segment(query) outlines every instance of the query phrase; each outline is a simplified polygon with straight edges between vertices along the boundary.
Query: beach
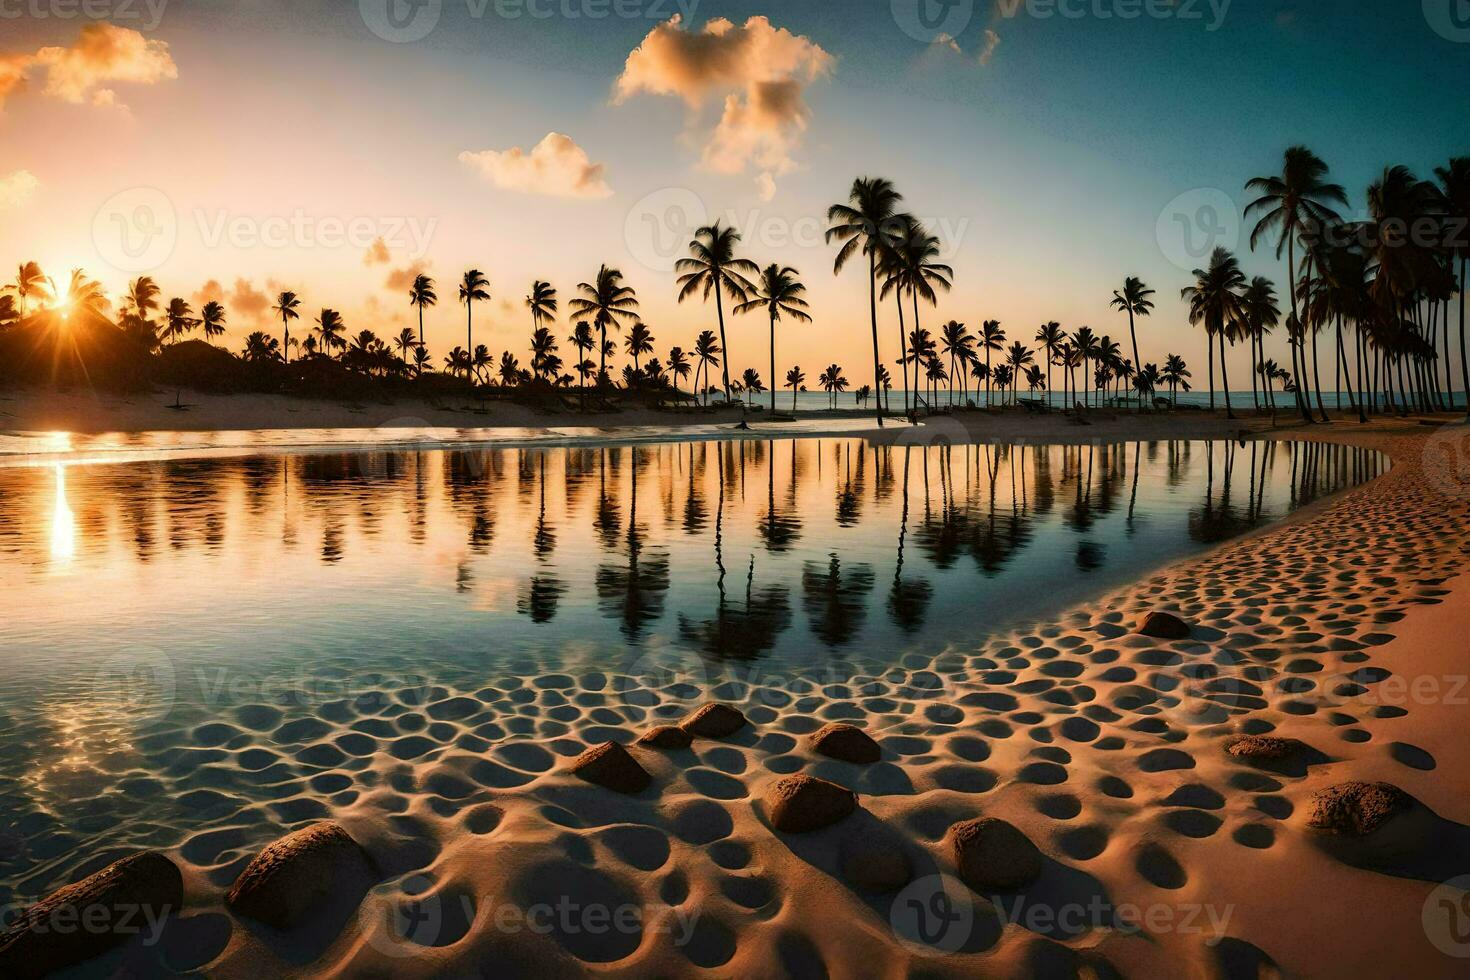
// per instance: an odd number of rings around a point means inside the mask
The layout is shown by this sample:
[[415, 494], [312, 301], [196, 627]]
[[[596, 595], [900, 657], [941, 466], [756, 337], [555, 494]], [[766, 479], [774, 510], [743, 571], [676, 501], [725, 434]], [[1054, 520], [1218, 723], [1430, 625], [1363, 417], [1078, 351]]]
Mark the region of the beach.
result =
[[[331, 701], [312, 720], [284, 724], [267, 704], [246, 705], [198, 730], [201, 752], [267, 776], [282, 763], [308, 764], [318, 791], [352, 784], [367, 789], [284, 800], [276, 816], [297, 831], [333, 822], [351, 839], [345, 849], [285, 858], [287, 892], [326, 874], [334, 900], [271, 926], [229, 892], [259, 851], [218, 819], [161, 852], [181, 873], [184, 912], [161, 925], [161, 942], [132, 941], [101, 961], [142, 971], [201, 969], [213, 976], [374, 974], [825, 975], [1357, 975], [1391, 961], [1417, 976], [1458, 976], [1466, 948], [1435, 917], [1435, 887], [1470, 870], [1462, 718], [1468, 691], [1457, 638], [1470, 621], [1462, 430], [1383, 420], [1275, 434], [1375, 448], [1393, 459], [1390, 473], [1052, 619], [865, 673], [808, 684], [776, 677], [702, 686], [693, 675], [629, 669], [531, 675], [498, 687], [385, 689], [383, 702]], [[1316, 793], [1357, 782], [1392, 784], [1386, 821], [1362, 836], [1318, 827]], [[977, 871], [961, 853], [967, 823], [1003, 820]], [[1167, 641], [1135, 632], [1149, 612], [1177, 615], [1189, 637]], [[854, 725], [876, 743], [877, 761], [836, 737], [823, 726]], [[708, 703], [733, 706], [743, 723], [711, 726], [689, 716]], [[1230, 749], [1241, 735], [1298, 740], [1275, 754]], [[829, 782], [840, 798], [810, 797], [801, 776]], [[608, 759], [583, 756], [608, 741], [627, 748]], [[639, 738], [682, 721], [684, 734]]]

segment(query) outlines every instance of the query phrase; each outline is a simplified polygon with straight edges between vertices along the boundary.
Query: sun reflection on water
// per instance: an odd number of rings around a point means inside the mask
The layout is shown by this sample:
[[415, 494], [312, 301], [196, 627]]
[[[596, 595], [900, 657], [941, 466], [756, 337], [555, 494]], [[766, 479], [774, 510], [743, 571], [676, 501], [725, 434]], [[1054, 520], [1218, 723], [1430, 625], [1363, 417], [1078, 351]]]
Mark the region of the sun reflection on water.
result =
[[68, 504], [66, 496], [66, 468], [59, 464], [55, 466], [56, 492], [52, 520], [51, 543], [51, 555], [54, 560], [69, 561], [76, 555], [76, 524], [74, 515]]

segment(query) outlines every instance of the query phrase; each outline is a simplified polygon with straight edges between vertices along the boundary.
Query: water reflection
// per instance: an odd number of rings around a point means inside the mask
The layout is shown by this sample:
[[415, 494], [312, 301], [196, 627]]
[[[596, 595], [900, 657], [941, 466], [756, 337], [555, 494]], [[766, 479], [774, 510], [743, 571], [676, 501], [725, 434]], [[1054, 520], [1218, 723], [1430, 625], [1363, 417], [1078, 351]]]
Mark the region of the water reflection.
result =
[[[1187, 553], [1240, 534], [1336, 490], [1378, 475], [1385, 462], [1371, 451], [1316, 444], [1167, 442], [1073, 446], [874, 446], [857, 438], [586, 447], [269, 456], [0, 470], [0, 581], [15, 607], [33, 611], [25, 636], [0, 626], [0, 637], [40, 650], [82, 646], [103, 622], [123, 640], [167, 640], [178, 657], [309, 657], [323, 651], [411, 650], [421, 660], [452, 656], [487, 672], [512, 655], [560, 664], [574, 654], [602, 668], [630, 646], [680, 647], [716, 663], [774, 657], [801, 664], [824, 651], [887, 662], [906, 649], [933, 650], [1022, 619], [1037, 617]], [[75, 575], [49, 575], [59, 564], [88, 575], [85, 597]]]

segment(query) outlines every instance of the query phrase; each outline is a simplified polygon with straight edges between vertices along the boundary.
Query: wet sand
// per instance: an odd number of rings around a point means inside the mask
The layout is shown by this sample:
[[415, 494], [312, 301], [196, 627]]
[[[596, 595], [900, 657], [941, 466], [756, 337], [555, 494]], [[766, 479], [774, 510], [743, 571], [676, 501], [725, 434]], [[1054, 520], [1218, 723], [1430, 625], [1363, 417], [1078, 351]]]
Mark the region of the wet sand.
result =
[[[1049, 622], [821, 689], [729, 684], [711, 690], [657, 676], [543, 675], [506, 689], [402, 691], [368, 714], [347, 703], [328, 705], [315, 725], [277, 726], [264, 706], [246, 706], [211, 728], [221, 764], [268, 775], [274, 759], [313, 765], [323, 789], [348, 771], [373, 791], [283, 798], [276, 813], [293, 828], [336, 819], [371, 856], [375, 873], [354, 889], [344, 870], [340, 907], [285, 933], [226, 908], [225, 893], [254, 855], [228, 820], [181, 832], [185, 843], [164, 852], [183, 870], [186, 909], [154, 947], [136, 941], [105, 961], [226, 976], [301, 975], [907, 976], [1370, 975], [1388, 963], [1409, 976], [1462, 976], [1465, 962], [1441, 951], [1426, 904], [1438, 883], [1470, 872], [1464, 633], [1470, 626], [1470, 473], [1462, 472], [1464, 433], [1397, 421], [1290, 433], [1379, 449], [1394, 458], [1393, 471], [1371, 484], [1301, 510], [1289, 521], [1172, 567]], [[1007, 889], [958, 886], [954, 826], [983, 816], [1005, 819], [1040, 849], [1039, 875]], [[1364, 840], [1333, 838], [1309, 826], [1314, 792], [1353, 780], [1388, 781], [1420, 801], [1419, 809]], [[824, 828], [795, 834], [774, 830], [771, 789], [790, 774], [817, 776], [857, 793], [857, 811]], [[633, 744], [651, 726], [675, 723], [709, 700], [737, 705], [750, 724], [680, 749]], [[577, 777], [569, 767], [587, 748], [618, 741], [650, 777], [647, 787], [623, 794]], [[816, 751], [810, 736], [830, 721], [863, 728], [882, 750], [876, 763], [842, 762]], [[1252, 764], [1226, 752], [1240, 734], [1297, 738], [1309, 748], [1283, 764]], [[1132, 632], [1149, 611], [1173, 612], [1191, 627], [1189, 639], [1157, 640]], [[1013, 845], [993, 856], [1024, 864]]]

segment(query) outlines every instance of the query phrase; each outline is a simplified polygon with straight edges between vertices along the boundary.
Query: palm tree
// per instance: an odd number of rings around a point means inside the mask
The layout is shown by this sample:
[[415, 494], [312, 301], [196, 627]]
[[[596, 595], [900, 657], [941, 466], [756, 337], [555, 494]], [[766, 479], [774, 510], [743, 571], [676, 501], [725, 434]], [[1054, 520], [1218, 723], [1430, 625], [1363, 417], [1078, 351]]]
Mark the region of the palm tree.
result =
[[1459, 244], [1448, 257], [1451, 268], [1457, 256], [1460, 270], [1458, 278], [1460, 356], [1463, 384], [1467, 405], [1467, 420], [1470, 420], [1470, 362], [1466, 353], [1466, 308], [1467, 264], [1470, 260], [1470, 237], [1465, 232], [1470, 226], [1470, 157], [1458, 157], [1450, 160], [1447, 167], [1435, 168], [1446, 212], [1447, 222], [1460, 228]]
[[1136, 340], [1135, 317], [1148, 317], [1154, 308], [1151, 297], [1156, 293], [1137, 277], [1127, 277], [1121, 290], [1115, 290], [1112, 305], [1113, 309], [1128, 312], [1130, 323], [1130, 335], [1133, 353], [1133, 365], [1142, 364]]
[[345, 324], [340, 314], [336, 311], [324, 308], [316, 320], [321, 349], [325, 356], [331, 358], [333, 349], [346, 347], [346, 343], [343, 337], [345, 333]]
[[[531, 365], [533, 376], [538, 380], [549, 374], [554, 379], [559, 370], [560, 360], [557, 356], [558, 344], [556, 339], [549, 329], [543, 326], [537, 326], [534, 331], [530, 343], [532, 356]], [[551, 362], [554, 358], [556, 362], [556, 370], [552, 370]]]
[[797, 397], [798, 391], [802, 389], [805, 384], [807, 377], [798, 364], [787, 372], [785, 380], [785, 386], [791, 388], [793, 393], [793, 413], [797, 412]]
[[201, 309], [199, 321], [206, 339], [210, 339], [221, 336], [225, 333], [225, 322], [227, 317], [225, 309], [219, 301], [210, 301]]
[[1165, 365], [1159, 376], [1161, 381], [1170, 385], [1171, 400], [1172, 406], [1177, 407], [1177, 388], [1182, 387], [1187, 393], [1190, 389], [1189, 378], [1192, 377], [1183, 358], [1176, 354], [1167, 354]]
[[392, 342], [394, 347], [397, 351], [399, 357], [406, 367], [410, 362], [413, 350], [418, 343], [411, 328], [404, 327]]
[[1252, 349], [1252, 382], [1254, 391], [1256, 370], [1260, 359], [1264, 356], [1264, 336], [1280, 324], [1280, 313], [1274, 283], [1264, 277], [1256, 276], [1241, 294], [1241, 311], [1243, 315], [1243, 323], [1249, 335]]
[[635, 374], [641, 371], [640, 364], [640, 358], [653, 352], [654, 337], [644, 323], [638, 322], [633, 325], [625, 342], [626, 350], [633, 359]]
[[489, 281], [479, 269], [471, 269], [464, 273], [460, 282], [458, 293], [460, 302], [466, 306], [467, 316], [467, 337], [466, 350], [474, 350], [472, 318], [473, 302], [487, 300], [491, 298]]
[[[775, 331], [776, 324], [783, 314], [800, 322], [812, 323], [812, 317], [805, 311], [810, 307], [803, 297], [806, 289], [799, 279], [797, 270], [790, 267], [781, 267], [773, 263], [762, 272], [759, 280], [746, 301], [735, 307], [736, 314], [743, 314], [764, 308], [769, 315], [770, 365], [772, 378], [776, 378]], [[776, 393], [774, 385], [771, 391], [771, 410], [774, 415]]]
[[818, 382], [828, 393], [832, 409], [836, 408], [836, 394], [846, 390], [849, 384], [843, 375], [842, 367], [834, 363], [830, 365], [819, 377]]
[[544, 321], [554, 321], [559, 307], [556, 289], [548, 282], [535, 280], [531, 288], [531, 292], [526, 296], [524, 301], [533, 318], [533, 330], [542, 326]]
[[1014, 376], [1011, 367], [1007, 364], [1001, 364], [994, 369], [993, 378], [995, 386], [1001, 390], [1003, 405], [1005, 401], [1005, 393], [1007, 388], [1011, 386]]
[[[712, 330], [705, 330], [698, 335], [693, 352], [700, 363], [695, 374], [696, 388], [704, 393], [704, 403], [708, 404], [709, 366], [720, 366], [722, 350]], [[699, 379], [700, 368], [704, 373], [704, 386], [700, 388]]]
[[957, 364], [959, 368], [958, 376], [963, 384], [964, 374], [964, 367], [974, 355], [974, 339], [964, 324], [951, 320], [941, 328], [940, 345], [943, 352], [949, 358], [950, 368], [950, 406], [954, 405], [953, 392], [953, 380], [956, 376]]
[[[48, 279], [37, 262], [29, 261], [19, 265], [16, 279], [4, 289], [15, 293], [20, 305], [20, 316], [23, 317], [29, 314], [29, 298], [34, 295], [43, 298], [48, 294]], [[157, 291], [155, 286], [154, 294], [156, 297]]]
[[576, 366], [580, 382], [580, 399], [583, 410], [585, 408], [587, 377], [592, 368], [586, 366], [592, 363], [587, 356], [597, 344], [596, 339], [592, 336], [591, 327], [585, 320], [579, 320], [574, 325], [573, 334], [567, 338], [569, 343], [578, 351], [578, 362]]
[[516, 357], [510, 351], [504, 351], [500, 357], [498, 369], [498, 375], [501, 386], [510, 387], [519, 384], [521, 377], [521, 370]]
[[1034, 352], [1018, 341], [1013, 343], [1006, 353], [1006, 364], [1011, 368], [1013, 377], [1018, 379], [1023, 377], [1025, 368], [1034, 363]]
[[[760, 270], [754, 262], [735, 256], [735, 249], [742, 237], [733, 227], [723, 227], [718, 221], [713, 225], [699, 228], [689, 246], [690, 256], [676, 262], [676, 270], [681, 274], [677, 282], [679, 288], [678, 300], [682, 303], [696, 292], [701, 292], [706, 303], [713, 292], [716, 303], [721, 345], [728, 352], [723, 313], [723, 294], [727, 294], [736, 306], [746, 303], [756, 288], [746, 275], [757, 275]], [[722, 371], [727, 400], [730, 392], [728, 356]]]
[[424, 308], [437, 305], [437, 294], [435, 290], [435, 281], [426, 274], [420, 273], [415, 278], [410, 288], [409, 295], [411, 306], [417, 308], [419, 324], [419, 341], [422, 346], [424, 342], [423, 321]]
[[150, 276], [141, 276], [130, 283], [123, 299], [123, 309], [144, 320], [148, 319], [150, 313], [159, 307], [158, 298], [161, 290]]
[[[757, 371], [752, 368], [746, 368], [742, 374], [741, 381], [744, 390], [752, 396], [757, 395], [766, 390], [765, 386]], [[753, 397], [751, 399], [753, 407]]]
[[278, 296], [273, 311], [281, 318], [283, 325], [283, 337], [281, 348], [285, 362], [289, 363], [290, 343], [289, 322], [300, 318], [299, 309], [300, 301], [295, 292], [289, 291], [282, 291]]
[[[900, 358], [896, 363], [907, 363], [904, 329], [903, 290], [908, 291], [913, 303], [914, 330], [920, 329], [918, 300], [923, 299], [933, 306], [937, 305], [937, 289], [947, 291], [952, 287], [953, 273], [952, 267], [936, 262], [942, 253], [940, 240], [929, 233], [925, 227], [910, 215], [901, 215], [903, 226], [898, 239], [883, 248], [879, 258], [879, 274], [884, 280], [881, 297], [886, 297], [890, 291], [894, 291], [899, 317]], [[906, 382], [905, 387], [905, 415], [911, 412]]]
[[243, 353], [244, 360], [254, 363], [260, 363], [279, 360], [279, 342], [274, 338], [267, 335], [262, 331], [256, 331], [247, 336]]
[[[1212, 339], [1218, 339], [1221, 362], [1222, 382], [1228, 418], [1234, 419], [1230, 398], [1225, 351], [1226, 334], [1232, 334], [1245, 318], [1239, 293], [1247, 283], [1235, 255], [1221, 246], [1213, 251], [1208, 269], [1195, 269], [1196, 283], [1181, 290], [1181, 298], [1189, 303], [1189, 319], [1192, 324], [1205, 326], [1208, 345]], [[1213, 365], [1211, 367], [1211, 410], [1214, 406]]]
[[[1098, 339], [1090, 327], [1084, 325], [1075, 332], [1072, 339], [1072, 345], [1075, 357], [1080, 361], [1083, 372], [1083, 381], [1087, 382], [1090, 375], [1088, 370], [1090, 361], [1096, 357], [1098, 350]], [[1088, 390], [1083, 390], [1084, 406], [1088, 404]]]
[[[1291, 321], [1300, 324], [1297, 308], [1295, 285], [1297, 281], [1295, 255], [1296, 242], [1311, 222], [1319, 226], [1334, 225], [1341, 220], [1330, 204], [1347, 205], [1346, 193], [1340, 185], [1327, 182], [1328, 166], [1306, 146], [1293, 146], [1286, 151], [1281, 176], [1256, 177], [1246, 184], [1246, 189], [1261, 195], [1245, 207], [1247, 217], [1257, 212], [1261, 215], [1250, 237], [1251, 250], [1268, 232], [1277, 232], [1276, 257], [1280, 258], [1284, 249], [1287, 255], [1291, 303]], [[1296, 398], [1303, 419], [1310, 424], [1314, 421], [1298, 383]], [[1296, 349], [1293, 345], [1293, 370], [1296, 370]], [[1305, 365], [1306, 351], [1304, 346], [1300, 353]], [[1304, 379], [1304, 371], [1297, 375]]]
[[76, 311], [97, 318], [105, 318], [109, 305], [100, 283], [91, 279], [79, 268], [74, 268], [71, 273], [66, 291], [62, 293], [57, 289], [54, 282], [49, 283], [51, 292], [66, 312]]
[[447, 373], [453, 376], [464, 374], [467, 380], [471, 369], [471, 354], [457, 345], [445, 358], [444, 363]]
[[667, 369], [672, 379], [675, 395], [679, 393], [678, 384], [681, 379], [689, 376], [692, 369], [686, 353], [680, 346], [675, 346], [670, 349], [667, 361]]
[[[469, 366], [477, 383], [484, 385], [484, 373], [494, 366], [496, 360], [487, 345], [481, 344], [476, 346], [470, 357], [470, 362]], [[543, 361], [543, 366], [551, 371], [559, 370], [559, 359], [553, 354], [547, 354]]]
[[199, 323], [193, 317], [193, 311], [191, 305], [181, 298], [172, 298], [165, 311], [164, 339], [177, 343]]
[[[829, 208], [826, 241], [842, 241], [834, 266], [834, 274], [840, 274], [849, 259], [860, 250], [868, 257], [868, 280], [870, 296], [870, 314], [873, 355], [873, 371], [876, 385], [881, 365], [877, 326], [877, 286], [879, 258], [885, 251], [896, 247], [914, 222], [908, 217], [897, 212], [897, 206], [902, 197], [888, 180], [881, 178], [857, 178], [851, 187], [848, 202], [836, 204]], [[880, 401], [876, 410], [879, 427], [883, 426], [883, 410]]]
[[574, 316], [591, 317], [600, 335], [600, 357], [598, 381], [599, 387], [607, 378], [606, 361], [609, 351], [607, 332], [609, 326], [620, 326], [624, 320], [637, 317], [639, 305], [634, 288], [623, 284], [623, 275], [620, 270], [603, 265], [592, 283], [580, 283], [577, 287], [581, 295], [569, 300], [569, 309]]
[[1006, 340], [1006, 335], [999, 321], [993, 320], [988, 320], [983, 322], [979, 340], [980, 346], [985, 352], [987, 396], [986, 403], [988, 408], [991, 404], [990, 393], [994, 377], [994, 373], [991, 359], [993, 352], [1002, 351]]
[[1041, 326], [1033, 340], [1042, 345], [1045, 350], [1046, 362], [1046, 386], [1049, 398], [1053, 392], [1052, 383], [1051, 369], [1055, 360], [1055, 351], [1064, 341], [1065, 335], [1059, 323], [1052, 321]]

